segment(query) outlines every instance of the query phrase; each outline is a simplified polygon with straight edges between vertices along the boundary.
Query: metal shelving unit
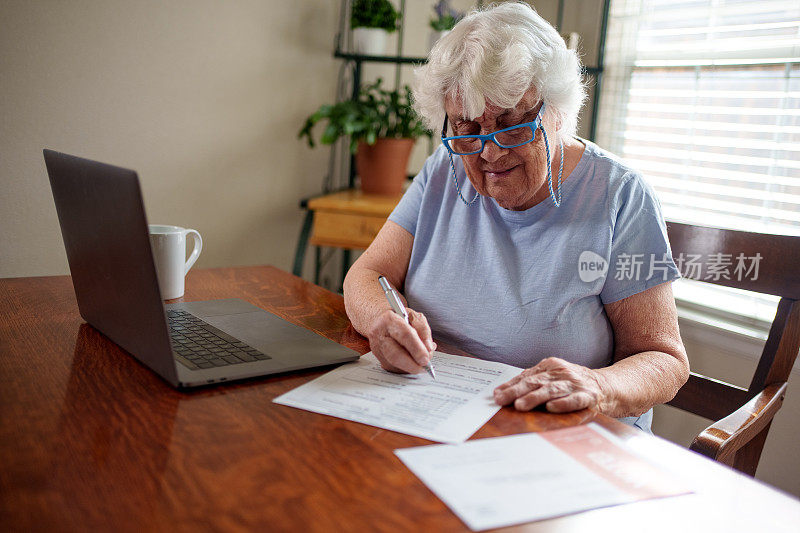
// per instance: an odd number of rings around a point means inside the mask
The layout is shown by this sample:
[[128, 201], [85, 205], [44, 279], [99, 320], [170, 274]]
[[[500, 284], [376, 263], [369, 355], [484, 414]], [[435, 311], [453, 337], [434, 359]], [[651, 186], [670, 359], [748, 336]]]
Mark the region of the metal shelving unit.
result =
[[[394, 86], [399, 90], [401, 66], [405, 64], [424, 64], [428, 59], [424, 57], [408, 57], [402, 55], [405, 13], [405, 0], [400, 0], [399, 9], [401, 16], [399, 23], [396, 55], [365, 55], [352, 52], [351, 34], [349, 24], [350, 0], [342, 0], [338, 32], [335, 40], [334, 57], [344, 61], [338, 79], [337, 101], [341, 101], [345, 96], [355, 100], [358, 96], [362, 79], [362, 67], [364, 63], [387, 63], [396, 64]], [[336, 191], [355, 187], [355, 162], [353, 154], [340, 158], [347, 161], [346, 168], [341, 168], [339, 173], [348, 175], [347, 185], [336, 185], [333, 178], [336, 173], [336, 150], [341, 151], [341, 145], [333, 148], [327, 176], [323, 188], [323, 194], [329, 194]], [[311, 198], [302, 199], [299, 206], [306, 212], [296, 250], [293, 271], [294, 275], [301, 275], [307, 245], [313, 224], [313, 211], [308, 209], [308, 202]], [[315, 283], [319, 284], [319, 273], [324, 263], [320, 248], [315, 247]], [[352, 252], [348, 249], [342, 249], [342, 281], [349, 267]], [[350, 84], [350, 91], [342, 90]]]

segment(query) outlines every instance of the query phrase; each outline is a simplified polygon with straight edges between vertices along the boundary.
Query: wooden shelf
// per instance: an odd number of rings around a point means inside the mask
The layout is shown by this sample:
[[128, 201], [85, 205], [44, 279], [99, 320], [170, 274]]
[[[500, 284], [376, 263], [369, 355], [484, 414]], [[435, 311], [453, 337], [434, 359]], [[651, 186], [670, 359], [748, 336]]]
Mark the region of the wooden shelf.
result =
[[388, 196], [366, 194], [359, 190], [351, 189], [313, 198], [308, 201], [308, 208], [317, 211], [343, 212], [353, 214], [361, 214], [387, 217], [398, 203], [402, 195]]

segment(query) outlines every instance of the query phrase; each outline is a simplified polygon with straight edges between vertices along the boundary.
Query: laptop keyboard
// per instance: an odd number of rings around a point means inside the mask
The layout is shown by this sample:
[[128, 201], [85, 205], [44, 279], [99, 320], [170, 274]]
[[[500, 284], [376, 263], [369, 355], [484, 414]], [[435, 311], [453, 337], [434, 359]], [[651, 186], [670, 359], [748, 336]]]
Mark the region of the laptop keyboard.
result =
[[218, 329], [186, 311], [178, 310], [166, 310], [168, 319], [173, 350], [179, 362], [190, 369], [205, 369], [270, 359], [270, 357]]

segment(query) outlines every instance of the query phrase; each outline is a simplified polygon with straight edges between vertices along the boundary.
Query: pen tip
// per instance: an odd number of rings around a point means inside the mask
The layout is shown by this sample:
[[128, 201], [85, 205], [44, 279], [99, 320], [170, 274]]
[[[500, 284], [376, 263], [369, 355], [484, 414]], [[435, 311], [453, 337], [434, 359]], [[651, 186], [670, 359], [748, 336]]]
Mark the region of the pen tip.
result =
[[436, 375], [431, 365], [429, 365], [425, 367], [427, 371], [434, 381], [437, 381]]

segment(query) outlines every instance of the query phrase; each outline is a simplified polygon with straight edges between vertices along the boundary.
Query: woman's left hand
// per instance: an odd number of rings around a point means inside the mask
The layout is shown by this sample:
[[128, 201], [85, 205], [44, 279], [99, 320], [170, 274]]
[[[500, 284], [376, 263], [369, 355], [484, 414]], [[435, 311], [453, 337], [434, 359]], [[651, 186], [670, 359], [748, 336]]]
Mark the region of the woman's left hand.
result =
[[600, 376], [596, 371], [555, 357], [551, 357], [543, 360], [534, 367], [524, 370], [517, 376], [494, 390], [494, 401], [500, 405], [513, 404], [518, 411], [527, 411], [544, 404], [547, 410], [554, 413], [561, 413], [580, 410], [586, 408], [600, 410], [605, 396], [600, 385]]

